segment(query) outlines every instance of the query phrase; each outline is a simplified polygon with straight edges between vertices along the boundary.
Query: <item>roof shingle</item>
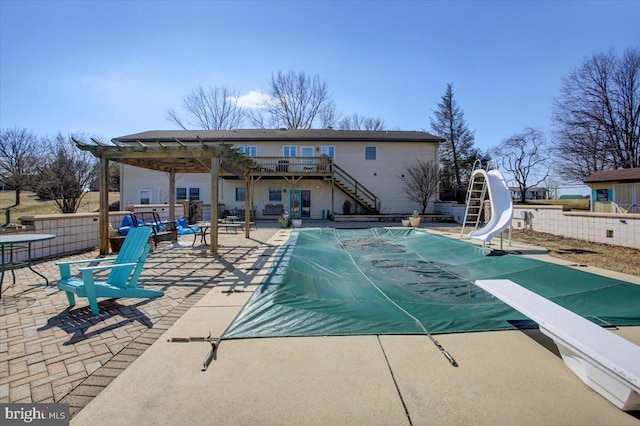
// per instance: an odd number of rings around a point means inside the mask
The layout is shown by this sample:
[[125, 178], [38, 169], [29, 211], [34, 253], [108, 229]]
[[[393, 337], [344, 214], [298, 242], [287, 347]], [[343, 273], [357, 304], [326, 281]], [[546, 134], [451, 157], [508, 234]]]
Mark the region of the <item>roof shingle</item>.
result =
[[584, 183], [607, 182], [615, 182], [636, 181], [640, 181], [640, 168], [628, 168], [626, 169], [622, 169], [601, 171], [595, 172], [583, 180]]

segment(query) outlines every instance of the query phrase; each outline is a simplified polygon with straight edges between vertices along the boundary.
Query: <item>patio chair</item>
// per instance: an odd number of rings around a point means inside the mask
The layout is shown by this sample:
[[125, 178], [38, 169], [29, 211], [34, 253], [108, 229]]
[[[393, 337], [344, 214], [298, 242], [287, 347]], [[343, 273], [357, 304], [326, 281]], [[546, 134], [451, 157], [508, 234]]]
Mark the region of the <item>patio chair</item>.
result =
[[162, 222], [157, 212], [149, 211], [142, 211], [144, 212], [131, 213], [132, 222], [134, 227], [144, 226], [152, 228], [152, 235], [156, 248], [158, 243], [164, 241], [173, 241], [177, 240], [177, 235], [174, 226], [169, 222]]
[[188, 225], [188, 218], [185, 217], [175, 220], [177, 235], [184, 235], [195, 234], [200, 233], [201, 229], [199, 226], [193, 225]]
[[[75, 296], [88, 298], [93, 315], [98, 315], [99, 312], [97, 298], [154, 298], [164, 295], [164, 291], [145, 289], [137, 285], [138, 280], [150, 249], [149, 242], [152, 231], [150, 227], [137, 227], [130, 229], [117, 257], [112, 257], [96, 259], [62, 262], [57, 262], [60, 272], [60, 278], [57, 284], [58, 289], [65, 291], [70, 307], [75, 305]], [[85, 263], [106, 262], [113, 260], [113, 264], [77, 268], [82, 276], [78, 277], [71, 276], [70, 266]], [[94, 272], [111, 269], [106, 281], [94, 281]]]

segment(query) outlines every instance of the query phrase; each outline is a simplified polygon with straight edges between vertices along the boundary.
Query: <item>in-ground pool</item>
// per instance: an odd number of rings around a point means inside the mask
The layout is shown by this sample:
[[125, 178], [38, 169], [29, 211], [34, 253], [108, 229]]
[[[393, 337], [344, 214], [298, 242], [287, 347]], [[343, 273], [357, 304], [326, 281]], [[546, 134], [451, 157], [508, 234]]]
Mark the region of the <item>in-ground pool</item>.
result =
[[462, 241], [413, 229], [397, 228], [343, 229], [323, 228], [293, 231], [290, 239], [280, 250], [274, 266], [262, 284], [224, 334], [223, 338], [373, 334], [413, 334], [482, 331], [536, 326], [521, 314], [474, 285], [476, 279], [509, 279], [596, 323], [616, 325], [640, 325], [640, 286], [566, 267], [510, 254], [506, 255]]

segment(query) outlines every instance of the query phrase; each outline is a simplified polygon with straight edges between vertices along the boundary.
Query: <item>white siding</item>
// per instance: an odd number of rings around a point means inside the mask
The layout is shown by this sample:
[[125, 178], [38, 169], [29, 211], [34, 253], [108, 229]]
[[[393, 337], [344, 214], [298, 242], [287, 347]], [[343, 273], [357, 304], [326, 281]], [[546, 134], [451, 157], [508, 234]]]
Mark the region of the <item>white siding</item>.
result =
[[[296, 145], [300, 156], [303, 147], [311, 147], [315, 156], [321, 156], [321, 146], [328, 145], [335, 146], [335, 164], [351, 175], [380, 199], [380, 209], [382, 213], [405, 213], [420, 209], [419, 204], [407, 200], [405, 192], [405, 185], [401, 176], [406, 174], [407, 167], [418, 160], [437, 161], [437, 143], [401, 142], [357, 142], [323, 141], [298, 143], [289, 142], [251, 142], [257, 146], [257, 157], [281, 157], [283, 145]], [[121, 194], [122, 205], [138, 203], [138, 190], [151, 188], [153, 193], [151, 202], [161, 204], [168, 203], [169, 197], [168, 174], [124, 165], [121, 171], [122, 190]], [[322, 218], [322, 210], [331, 208], [331, 184], [325, 181], [303, 179], [297, 183], [296, 188], [311, 190], [312, 218]], [[262, 179], [255, 184], [253, 200], [259, 218], [265, 205], [271, 203], [268, 198], [268, 187], [279, 186], [288, 191], [282, 194], [282, 203], [288, 211], [290, 183], [284, 180], [270, 180]], [[200, 197], [206, 205], [210, 205], [210, 174], [181, 174], [176, 176], [176, 187], [200, 187]], [[225, 204], [227, 209], [244, 208], [244, 202], [235, 202], [235, 188], [244, 185], [240, 180], [222, 179], [219, 188], [220, 202]], [[343, 202], [349, 197], [336, 187], [334, 212], [341, 215]], [[365, 160], [365, 146], [376, 146], [376, 160]], [[427, 212], [433, 213], [433, 202]]]

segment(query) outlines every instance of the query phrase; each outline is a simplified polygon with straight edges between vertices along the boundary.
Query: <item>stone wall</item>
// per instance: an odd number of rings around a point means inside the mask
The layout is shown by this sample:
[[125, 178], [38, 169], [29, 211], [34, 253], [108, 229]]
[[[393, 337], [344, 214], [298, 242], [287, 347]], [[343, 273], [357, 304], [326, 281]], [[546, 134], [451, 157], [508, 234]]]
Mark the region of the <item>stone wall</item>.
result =
[[628, 247], [640, 249], [640, 214], [595, 213], [579, 211], [565, 211], [562, 206], [514, 206], [514, 217], [512, 223], [513, 229], [521, 229], [525, 228], [580, 240]]
[[[0, 230], [0, 235], [6, 235], [18, 233], [45, 234], [52, 234], [56, 236], [54, 239], [32, 243], [32, 259], [46, 258], [80, 252], [97, 248], [99, 244], [99, 213], [78, 213], [74, 214], [59, 214], [24, 216], [20, 217], [21, 228]], [[112, 228], [117, 230], [121, 226], [123, 218], [132, 212], [147, 211], [156, 211], [162, 220], [169, 220], [168, 205], [137, 205], [130, 211], [109, 212], [109, 222]], [[14, 249], [13, 261], [22, 261], [27, 259], [26, 248]], [[175, 216], [183, 217], [183, 205], [176, 205]], [[5, 257], [5, 261], [9, 262], [8, 248]]]

